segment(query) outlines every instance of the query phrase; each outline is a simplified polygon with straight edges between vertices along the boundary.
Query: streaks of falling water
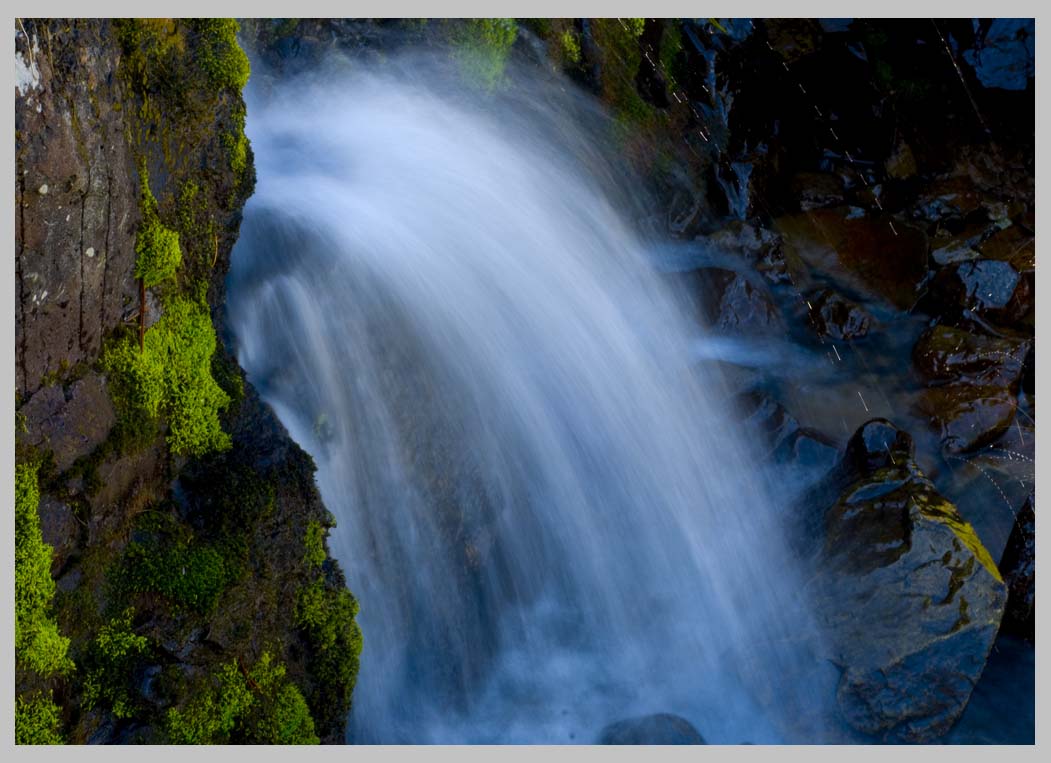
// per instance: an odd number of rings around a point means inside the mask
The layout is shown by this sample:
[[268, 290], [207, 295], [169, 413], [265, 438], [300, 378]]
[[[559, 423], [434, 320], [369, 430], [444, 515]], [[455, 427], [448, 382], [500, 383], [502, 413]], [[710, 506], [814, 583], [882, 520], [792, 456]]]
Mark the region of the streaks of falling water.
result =
[[773, 489], [728, 413], [730, 390], [714, 365], [689, 363], [697, 339], [686, 309], [647, 262], [648, 242], [633, 227], [621, 201], [631, 181], [608, 157], [585, 96], [520, 78], [509, 95], [477, 97], [432, 61], [412, 60], [370, 74], [341, 68], [251, 93], [248, 128], [255, 152], [259, 184], [248, 205], [230, 277], [230, 318], [241, 364], [294, 436], [317, 459], [320, 492], [339, 522], [330, 541], [360, 602], [364, 649], [349, 729], [352, 742], [593, 742], [604, 724], [642, 712], [676, 712], [693, 722], [710, 742], [821, 740], [820, 713], [811, 676], [812, 625], [781, 525], [785, 491]]

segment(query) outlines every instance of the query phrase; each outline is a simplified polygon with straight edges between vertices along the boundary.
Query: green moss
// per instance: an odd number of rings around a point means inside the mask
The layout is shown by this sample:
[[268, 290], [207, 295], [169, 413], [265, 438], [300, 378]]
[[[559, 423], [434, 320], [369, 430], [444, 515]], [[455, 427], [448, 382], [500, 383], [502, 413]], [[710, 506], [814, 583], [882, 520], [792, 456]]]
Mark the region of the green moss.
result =
[[327, 556], [324, 546], [324, 540], [325, 530], [319, 522], [312, 520], [307, 525], [305, 541], [305, 552], [304, 561], [308, 566], [315, 567], [320, 567], [324, 562]]
[[486, 90], [492, 90], [504, 84], [504, 75], [507, 59], [518, 33], [517, 22], [512, 18], [480, 18], [478, 19], [466, 19], [455, 27], [452, 37], [455, 48], [455, 54], [466, 77]]
[[190, 26], [197, 38], [197, 62], [208, 78], [211, 85], [216, 88], [240, 91], [247, 83], [250, 73], [250, 64], [247, 56], [237, 43], [236, 37], [239, 27], [237, 21], [231, 18], [205, 18], [190, 20]]
[[564, 62], [574, 65], [580, 65], [582, 58], [582, 53], [579, 38], [575, 30], [567, 29], [562, 32], [560, 39], [562, 58]]
[[677, 80], [682, 79], [684, 59], [682, 51], [682, 33], [678, 21], [674, 19], [665, 19], [659, 46], [659, 59], [667, 87], [673, 91], [678, 89]]
[[310, 705], [317, 718], [321, 713], [344, 712], [349, 709], [350, 700], [356, 680], [362, 646], [362, 634], [355, 620], [359, 607], [352, 594], [345, 587], [329, 588], [320, 577], [300, 590], [295, 616], [295, 624], [305, 632], [311, 644], [311, 670], [321, 683], [310, 697]]
[[39, 692], [27, 699], [20, 696], [16, 697], [15, 720], [15, 742], [19, 745], [51, 745], [64, 744], [61, 728], [60, 708], [52, 700], [52, 694], [49, 690], [46, 695]]
[[273, 660], [268, 652], [264, 653], [251, 671], [240, 668], [237, 662], [223, 664], [208, 679], [205, 686], [192, 693], [193, 699], [182, 708], [169, 708], [165, 721], [165, 729], [170, 741], [177, 744], [213, 744], [226, 743], [255, 744], [319, 744], [307, 705], [298, 688], [285, 677], [285, 667]]
[[286, 671], [284, 665], [273, 661], [269, 653], [264, 653], [248, 674], [249, 684], [253, 690], [253, 701], [241, 723], [244, 743], [254, 744], [319, 744], [307, 703], [299, 689], [285, 677]]
[[133, 679], [135, 670], [149, 650], [149, 641], [145, 637], [136, 635], [132, 630], [133, 609], [129, 608], [101, 628], [90, 648], [86, 660], [87, 673], [84, 683], [84, 703], [87, 708], [102, 707], [109, 709], [116, 718], [129, 718], [136, 714], [137, 706]]
[[248, 139], [245, 134], [245, 124], [246, 114], [244, 109], [238, 109], [233, 113], [234, 123], [232, 130], [223, 134], [222, 140], [229, 157], [231, 169], [237, 179], [241, 180], [247, 168]]
[[651, 121], [654, 109], [639, 96], [636, 87], [636, 80], [642, 60], [642, 53], [639, 42], [645, 26], [645, 18], [605, 18], [592, 20], [592, 28], [596, 45], [602, 52], [602, 82], [603, 98], [611, 107], [617, 120], [627, 128]]
[[175, 744], [211, 744], [227, 742], [238, 718], [244, 714], [252, 700], [250, 691], [236, 664], [223, 664], [212, 676], [204, 690], [191, 693], [192, 699], [183, 710], [176, 708], [169, 709], [165, 721], [165, 729], [170, 741]]
[[163, 595], [174, 603], [207, 614], [214, 608], [220, 594], [239, 576], [240, 566], [237, 558], [227, 559], [223, 553], [208, 545], [173, 542], [166, 540], [150, 543], [132, 542], [125, 550], [114, 572], [114, 588], [121, 594], [152, 592]]
[[140, 205], [143, 217], [137, 234], [135, 247], [136, 255], [135, 277], [143, 280], [147, 288], [151, 288], [173, 277], [181, 263], [182, 259], [178, 233], [164, 226], [159, 219], [156, 200], [149, 187], [148, 173], [144, 164], [140, 169]]
[[38, 515], [39, 491], [37, 469], [35, 465], [17, 464], [15, 479], [15, 645], [16, 663], [44, 677], [66, 673], [74, 667], [68, 655], [69, 640], [60, 634], [50, 612], [56, 586], [51, 576], [52, 548], [43, 542]]
[[129, 337], [109, 348], [103, 359], [103, 367], [110, 376], [112, 395], [122, 421], [138, 419], [152, 420], [162, 414], [169, 424], [168, 443], [174, 454], [201, 455], [230, 448], [230, 438], [220, 427], [218, 414], [231, 400], [211, 376], [211, 360], [216, 348], [216, 335], [206, 306], [199, 302], [177, 297], [166, 303], [164, 316], [146, 332], [144, 351], [139, 349], [135, 340]]

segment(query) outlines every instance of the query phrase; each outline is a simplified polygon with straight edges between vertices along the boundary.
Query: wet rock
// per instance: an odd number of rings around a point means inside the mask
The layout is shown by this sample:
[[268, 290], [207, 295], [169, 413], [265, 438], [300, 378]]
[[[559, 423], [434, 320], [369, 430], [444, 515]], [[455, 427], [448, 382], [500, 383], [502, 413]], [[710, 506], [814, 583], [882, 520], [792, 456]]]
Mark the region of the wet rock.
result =
[[982, 206], [983, 195], [969, 176], [957, 174], [950, 174], [939, 179], [932, 183], [925, 192], [921, 194], [912, 208], [912, 218], [929, 223], [944, 223], [951, 220], [962, 220]]
[[775, 230], [783, 236], [785, 256], [793, 282], [800, 288], [813, 288], [815, 275], [823, 275], [847, 291], [857, 294], [867, 300], [885, 302], [898, 309], [907, 310], [917, 302], [919, 285], [927, 276], [928, 246], [926, 234], [913, 226], [897, 221], [848, 217], [848, 209], [818, 209], [807, 213], [780, 217], [775, 222]]
[[602, 730], [598, 743], [604, 745], [702, 745], [707, 743], [695, 727], [682, 717], [666, 713], [661, 713], [627, 719], [610, 724]]
[[981, 259], [952, 264], [939, 271], [931, 285], [930, 294], [943, 311], [952, 314], [970, 311], [1004, 324], [1017, 323], [1032, 311], [1032, 290], [1030, 284], [1009, 261]]
[[784, 256], [782, 239], [775, 231], [747, 222], [735, 221], [714, 233], [696, 238], [707, 250], [720, 256], [742, 259], [751, 264], [770, 283], [784, 283], [790, 281]]
[[754, 392], [744, 392], [737, 399], [745, 417], [743, 423], [764, 441], [771, 452], [775, 452], [801, 429], [798, 421], [779, 403], [767, 395]]
[[972, 261], [981, 257], [978, 247], [982, 240], [988, 232], [987, 225], [970, 225], [957, 234], [944, 233], [931, 241], [931, 258], [936, 265], [943, 266], [958, 262]]
[[993, 337], [939, 324], [927, 330], [919, 337], [913, 351], [913, 360], [916, 367], [927, 379], [934, 381], [966, 381], [979, 384], [1014, 388], [1023, 373], [1024, 362], [1030, 349], [1029, 341]]
[[964, 709], [983, 668], [999, 626], [1007, 591], [995, 565], [971, 526], [961, 518], [955, 506], [939, 494], [912, 459], [912, 439], [885, 420], [873, 420], [857, 431], [849, 443], [843, 458], [825, 484], [837, 496], [823, 515], [823, 546], [817, 554], [817, 572], [811, 587], [812, 601], [827, 630], [832, 659], [842, 670], [836, 697], [842, 716], [858, 731], [894, 742], [928, 742], [947, 732]]
[[998, 18], [994, 19], [973, 20], [976, 41], [974, 47], [963, 52], [962, 58], [973, 67], [976, 76], [984, 87], [1008, 90], [1025, 90], [1029, 80], [1035, 74], [1035, 36], [1033, 19]]
[[811, 297], [809, 301], [812, 309], [808, 316], [811, 326], [821, 335], [830, 337], [834, 339], [849, 340], [866, 336], [873, 321], [871, 314], [862, 307], [831, 290], [824, 290]]
[[942, 448], [951, 454], [971, 451], [993, 442], [1003, 435], [1014, 419], [1017, 408], [1017, 397], [1007, 388], [1000, 386], [978, 386], [968, 383], [956, 383], [928, 389], [921, 395], [918, 405], [919, 412], [928, 417], [932, 426], [940, 430]]
[[782, 463], [791, 463], [805, 468], [817, 470], [828, 470], [835, 464], [839, 455], [839, 449], [834, 441], [817, 430], [810, 428], [800, 428], [783, 439], [775, 452], [775, 458]]
[[1020, 225], [1011, 226], [997, 230], [987, 237], [983, 239], [977, 247], [981, 256], [986, 259], [1010, 263], [1019, 273], [1029, 272], [1035, 269], [1035, 237], [1033, 233]]
[[23, 436], [23, 441], [29, 444], [50, 449], [54, 454], [56, 470], [60, 473], [69, 468], [77, 458], [89, 454], [105, 439], [116, 420], [104, 378], [96, 373], [90, 373], [71, 385], [66, 394], [60, 385], [47, 386], [38, 391], [19, 411], [25, 416], [27, 431]]
[[790, 185], [791, 192], [798, 201], [799, 207], [802, 211], [838, 206], [844, 203], [845, 195], [845, 190], [842, 178], [830, 173], [800, 172], [792, 178]]
[[912, 458], [914, 451], [912, 437], [885, 419], [872, 419], [861, 426], [849, 440], [841, 466], [846, 469], [851, 479], [885, 468], [903, 463]]
[[702, 281], [706, 284], [709, 297], [704, 303], [709, 322], [718, 329], [730, 333], [754, 335], [773, 334], [783, 331], [783, 323], [778, 309], [766, 292], [742, 274], [719, 268], [708, 268], [701, 271]]
[[1021, 637], [1031, 644], [1035, 644], [1035, 525], [1034, 498], [1031, 494], [1018, 513], [1000, 563], [1000, 569], [1008, 589], [1008, 598], [1002, 626], [1004, 632]]
[[737, 400], [744, 416], [743, 422], [764, 444], [770, 457], [781, 463], [792, 463], [804, 467], [827, 470], [837, 461], [838, 447], [834, 441], [815, 429], [800, 426], [799, 422], [777, 401], [765, 394], [756, 392], [741, 393]]

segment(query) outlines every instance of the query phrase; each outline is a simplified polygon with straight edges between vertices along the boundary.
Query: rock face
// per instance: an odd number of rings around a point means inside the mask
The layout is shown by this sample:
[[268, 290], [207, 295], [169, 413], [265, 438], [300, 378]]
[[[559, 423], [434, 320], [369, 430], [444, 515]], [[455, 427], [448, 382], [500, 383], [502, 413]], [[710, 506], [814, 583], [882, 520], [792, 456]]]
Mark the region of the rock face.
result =
[[672, 714], [663, 713], [632, 718], [616, 722], [604, 728], [600, 735], [598, 744], [609, 745], [702, 745], [706, 743], [700, 733], [686, 719]]
[[1030, 496], [1018, 513], [1000, 564], [1000, 569], [1008, 588], [1008, 599], [1002, 627], [1005, 632], [1020, 636], [1031, 644], [1035, 644], [1035, 526], [1034, 497]]
[[136, 301], [134, 231], [139, 219], [137, 186], [131, 150], [127, 147], [117, 68], [121, 53], [108, 23], [78, 20], [48, 26], [49, 38], [31, 23], [26, 25], [30, 39], [16, 38], [16, 64], [33, 73], [16, 90], [16, 223], [16, 389], [24, 396], [38, 389], [45, 374], [56, 374], [97, 356], [104, 333], [120, 322], [128, 305]]
[[54, 456], [56, 469], [61, 473], [73, 465], [77, 458], [89, 454], [106, 438], [116, 421], [104, 378], [97, 373], [91, 373], [69, 385], [68, 391], [60, 385], [44, 387], [19, 411], [32, 426], [25, 434], [24, 442], [35, 446], [49, 448]]
[[996, 566], [971, 527], [929, 481], [914, 463], [912, 439], [886, 420], [875, 419], [862, 426], [851, 439], [842, 460], [811, 498], [834, 497], [817, 521], [824, 529], [823, 545], [816, 553], [818, 571], [811, 590], [816, 609], [827, 627], [832, 659], [842, 672], [837, 692], [838, 707], [849, 724], [863, 733], [896, 742], [928, 742], [947, 732], [962, 712], [984, 666], [1004, 612], [1007, 591]]

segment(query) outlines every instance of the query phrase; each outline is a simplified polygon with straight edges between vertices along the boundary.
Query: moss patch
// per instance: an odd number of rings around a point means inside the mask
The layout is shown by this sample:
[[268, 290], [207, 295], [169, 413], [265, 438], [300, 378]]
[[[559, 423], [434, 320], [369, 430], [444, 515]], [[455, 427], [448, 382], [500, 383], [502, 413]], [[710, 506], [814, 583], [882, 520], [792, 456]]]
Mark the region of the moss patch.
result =
[[151, 288], [173, 277], [181, 263], [182, 259], [178, 233], [168, 228], [161, 223], [158, 215], [157, 202], [150, 189], [148, 173], [144, 164], [140, 168], [140, 205], [143, 217], [137, 236], [135, 249], [136, 253], [135, 277], [143, 280], [146, 287]]
[[168, 443], [174, 454], [201, 455], [230, 448], [230, 438], [221, 428], [218, 415], [231, 401], [211, 376], [211, 360], [216, 348], [216, 336], [206, 304], [178, 297], [166, 303], [164, 316], [146, 332], [143, 351], [130, 336], [109, 348], [103, 359], [103, 366], [109, 375], [114, 402], [120, 419], [153, 421], [162, 415], [169, 424]]
[[265, 651], [253, 668], [248, 671], [237, 661], [221, 665], [190, 695], [194, 698], [181, 708], [170, 708], [165, 719], [165, 729], [170, 741], [177, 744], [315, 744], [319, 742], [306, 702], [298, 688], [285, 677], [285, 668]]
[[132, 632], [132, 619], [135, 611], [129, 608], [101, 628], [90, 648], [85, 660], [86, 674], [84, 682], [84, 703], [87, 708], [102, 707], [109, 709], [117, 719], [133, 717], [137, 709], [138, 702], [133, 680], [135, 669], [150, 651], [149, 640]]
[[66, 673], [74, 667], [68, 655], [69, 639], [62, 636], [51, 614], [51, 607], [55, 592], [55, 584], [51, 576], [52, 549], [42, 539], [38, 512], [39, 492], [37, 469], [36, 465], [18, 464], [16, 468], [15, 493], [15, 644], [16, 662], [43, 677]]
[[27, 698], [20, 696], [16, 697], [15, 718], [15, 742], [19, 745], [46, 745], [63, 744], [65, 740], [62, 735], [60, 710], [53, 700], [52, 694], [49, 690], [47, 693], [38, 692]]

